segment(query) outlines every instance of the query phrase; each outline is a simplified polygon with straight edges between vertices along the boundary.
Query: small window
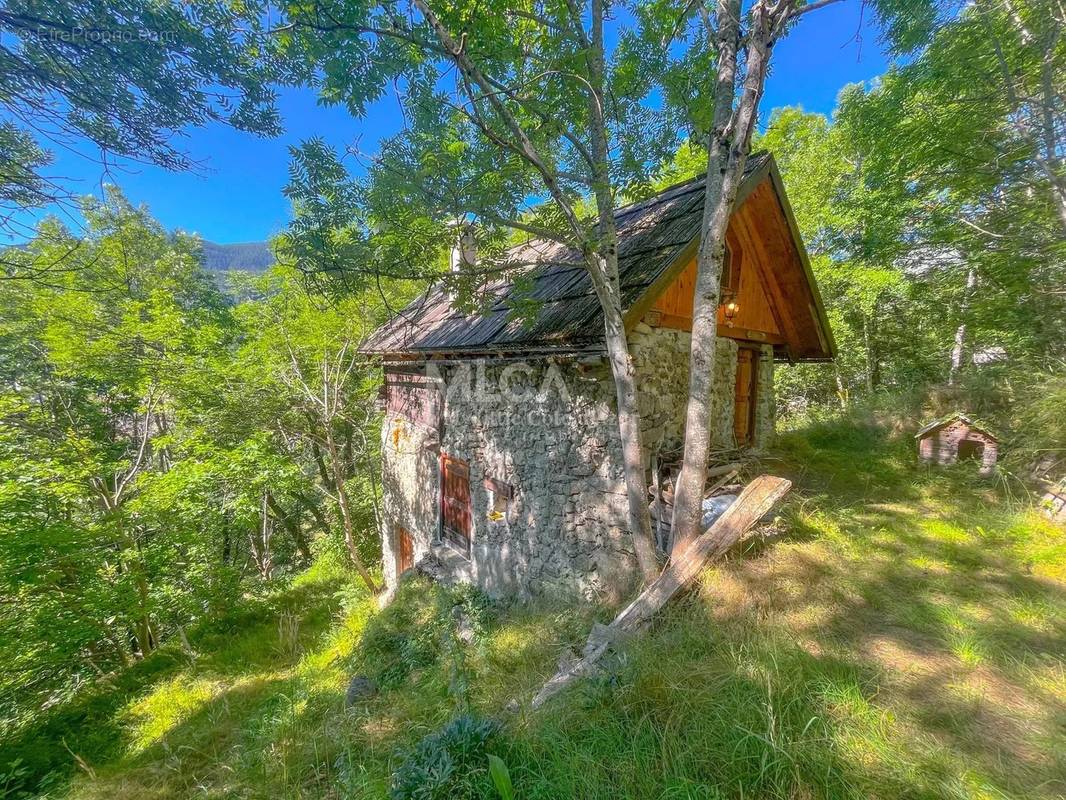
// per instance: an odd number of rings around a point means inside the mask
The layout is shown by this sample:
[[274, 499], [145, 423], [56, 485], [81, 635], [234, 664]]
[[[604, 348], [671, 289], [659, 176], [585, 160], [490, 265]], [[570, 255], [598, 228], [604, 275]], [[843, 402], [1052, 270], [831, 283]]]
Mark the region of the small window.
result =
[[484, 486], [488, 492], [488, 518], [495, 522], [504, 521], [507, 517], [513, 496], [513, 487], [505, 482], [488, 477], [484, 482]]

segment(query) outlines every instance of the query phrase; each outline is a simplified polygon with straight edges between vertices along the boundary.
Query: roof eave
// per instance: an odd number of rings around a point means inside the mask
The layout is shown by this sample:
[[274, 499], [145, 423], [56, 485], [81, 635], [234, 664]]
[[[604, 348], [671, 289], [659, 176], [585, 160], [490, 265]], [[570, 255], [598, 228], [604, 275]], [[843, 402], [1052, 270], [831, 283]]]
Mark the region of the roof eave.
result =
[[785, 216], [795, 246], [812, 296], [812, 305], [818, 325], [817, 332], [825, 350], [825, 356], [806, 360], [830, 361], [836, 358], [837, 348], [818, 285], [815, 278], [806, 249], [785, 190], [783, 180], [778, 170], [775, 160], [771, 154], [767, 161], [767, 168], [773, 187]]
[[[795, 357], [790, 354], [788, 360], [797, 363], [814, 363], [831, 362], [836, 358], [837, 348], [820, 293], [799, 229], [785, 191], [783, 182], [772, 153], [768, 153], [759, 167], [744, 178], [738, 190], [733, 209], [739, 208], [748, 197], [764, 179], [769, 178], [785, 217], [793, 243], [796, 248], [811, 294], [817, 334], [824, 353], [816, 356]], [[639, 322], [661, 294], [684, 270], [698, 250], [700, 238], [698, 234], [679, 253], [672, 264], [654, 281], [646, 289], [624, 314], [625, 327], [628, 333]]]

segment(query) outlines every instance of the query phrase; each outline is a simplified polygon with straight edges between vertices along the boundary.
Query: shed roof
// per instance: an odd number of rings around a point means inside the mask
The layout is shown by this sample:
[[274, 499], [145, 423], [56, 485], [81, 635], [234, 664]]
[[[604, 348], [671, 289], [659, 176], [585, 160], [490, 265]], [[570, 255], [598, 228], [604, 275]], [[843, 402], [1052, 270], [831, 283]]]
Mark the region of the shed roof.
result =
[[[482, 314], [467, 314], [453, 308], [448, 293], [440, 286], [432, 287], [370, 336], [360, 351], [386, 356], [487, 354], [603, 350], [603, 320], [600, 305], [578, 251], [553, 241], [533, 240], [509, 249], [503, 259], [501, 276], [481, 288], [494, 302]], [[705, 193], [705, 179], [701, 177], [670, 187], [649, 199], [618, 208], [615, 215], [619, 239], [619, 270], [623, 309], [636, 311], [650, 291], [660, 291], [664, 280], [691, 258], [699, 241]], [[797, 299], [797, 312], [810, 316], [819, 335], [813, 346], [808, 342], [786, 354], [795, 360], [822, 360], [833, 357], [834, 348], [828, 322], [772, 155], [764, 153], [749, 157], [737, 201], [737, 208], [760, 183], [770, 180], [780, 203], [781, 219], [794, 246], [809, 289], [809, 298]], [[521, 318], [515, 312], [516, 304], [536, 301], [532, 314]], [[521, 287], [516, 282], [517, 275], [523, 278]]]
[[998, 439], [991, 431], [962, 412], [956, 411], [933, 421], [922, 427], [915, 435], [915, 439], [923, 438], [932, 432], [941, 428], [955, 421], [959, 421], [963, 422], [973, 429], [998, 442]]

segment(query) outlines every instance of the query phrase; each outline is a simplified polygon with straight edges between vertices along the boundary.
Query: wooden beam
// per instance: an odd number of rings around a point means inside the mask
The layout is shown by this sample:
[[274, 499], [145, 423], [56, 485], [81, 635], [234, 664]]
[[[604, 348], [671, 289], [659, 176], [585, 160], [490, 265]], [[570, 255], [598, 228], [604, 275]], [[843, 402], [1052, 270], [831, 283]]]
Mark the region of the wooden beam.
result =
[[827, 359], [833, 359], [836, 355], [836, 346], [819, 288], [815, 279], [806, 249], [785, 190], [784, 184], [775, 161], [771, 158], [768, 167], [768, 173], [772, 187], [788, 226], [796, 251], [810, 290], [814, 315], [818, 329], [819, 340], [825, 346]]
[[802, 340], [779, 281], [776, 273], [774, 260], [752, 218], [746, 215], [735, 221], [741, 227], [749, 244], [753, 251], [753, 258], [749, 259], [749, 263], [754, 262], [767, 297], [768, 302], [775, 321], [785, 338], [790, 350]]
[[638, 631], [652, 622], [654, 617], [679, 591], [696, 577], [707, 563], [721, 556], [779, 502], [792, 486], [787, 479], [764, 475], [756, 479], [746, 487], [738, 498], [708, 530], [695, 540], [679, 555], [673, 557], [670, 564], [656, 580], [651, 584], [607, 626], [599, 625], [593, 628], [582, 656], [579, 660], [560, 669], [533, 698], [532, 705], [535, 710], [580, 678], [595, 673], [598, 662], [616, 640]]
[[743, 328], [726, 327], [720, 325], [717, 331], [718, 336], [729, 338], [740, 341], [749, 342], [756, 344], [768, 344], [783, 345], [787, 344], [787, 340], [782, 336], [770, 333]]

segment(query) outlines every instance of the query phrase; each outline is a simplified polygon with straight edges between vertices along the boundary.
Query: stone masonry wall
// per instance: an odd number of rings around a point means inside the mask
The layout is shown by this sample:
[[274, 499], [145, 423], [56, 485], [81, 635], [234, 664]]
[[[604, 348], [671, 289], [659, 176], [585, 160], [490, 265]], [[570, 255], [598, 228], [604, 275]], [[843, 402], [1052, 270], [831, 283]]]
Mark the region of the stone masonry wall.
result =
[[[446, 396], [441, 434], [390, 414], [383, 423], [383, 547], [387, 584], [395, 585], [395, 530], [400, 525], [413, 536], [415, 563], [430, 553], [447, 576], [477, 585], [493, 596], [581, 595], [615, 601], [628, 595], [638, 572], [626, 529], [627, 511], [613, 385], [605, 360], [511, 362], [498, 359], [454, 364], [439, 369], [441, 390]], [[684, 332], [639, 325], [630, 340], [640, 388], [639, 401], [647, 456], [679, 450], [682, 441], [690, 335]], [[471, 559], [438, 542], [440, 519], [440, 452], [469, 464], [472, 513]], [[731, 447], [736, 343], [720, 337], [716, 364], [713, 424], [715, 447]], [[514, 493], [503, 516], [493, 515], [487, 479], [510, 485]], [[772, 392], [760, 387], [756, 442], [761, 444], [763, 430], [772, 431]], [[760, 369], [760, 382], [772, 387], [772, 361], [769, 369]]]

